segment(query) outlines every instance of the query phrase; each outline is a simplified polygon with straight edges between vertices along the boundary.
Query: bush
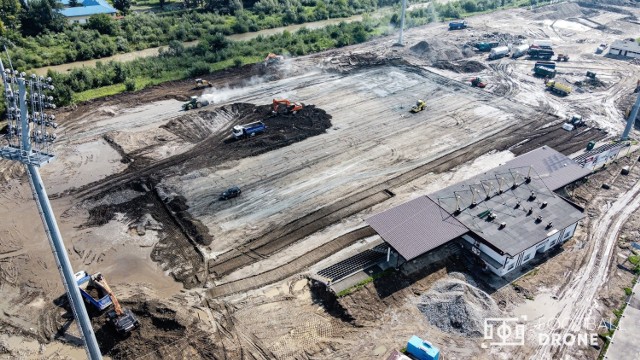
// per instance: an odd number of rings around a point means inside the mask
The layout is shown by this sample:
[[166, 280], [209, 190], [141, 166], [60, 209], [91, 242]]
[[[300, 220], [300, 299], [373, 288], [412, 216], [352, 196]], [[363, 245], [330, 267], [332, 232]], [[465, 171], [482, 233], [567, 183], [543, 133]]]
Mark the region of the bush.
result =
[[191, 77], [195, 77], [208, 74], [210, 73], [210, 68], [208, 64], [203, 61], [199, 61], [195, 63], [189, 68], [189, 74]]
[[126, 91], [131, 92], [135, 91], [136, 87], [136, 83], [134, 79], [128, 79], [124, 82]]
[[87, 21], [86, 27], [97, 31], [102, 34], [110, 35], [114, 35], [117, 30], [117, 26], [112, 17], [106, 14], [99, 14], [95, 15], [92, 15]]
[[241, 58], [235, 58], [234, 61], [234, 66], [237, 67], [241, 67], [243, 64], [243, 62]]

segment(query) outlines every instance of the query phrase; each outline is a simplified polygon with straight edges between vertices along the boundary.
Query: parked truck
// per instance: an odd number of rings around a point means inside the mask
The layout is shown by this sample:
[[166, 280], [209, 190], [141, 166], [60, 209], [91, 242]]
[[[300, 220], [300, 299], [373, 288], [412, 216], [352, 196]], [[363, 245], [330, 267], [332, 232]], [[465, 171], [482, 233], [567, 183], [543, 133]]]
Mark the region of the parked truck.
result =
[[254, 136], [265, 131], [267, 127], [262, 121], [258, 121], [252, 123], [241, 125], [234, 126], [232, 132], [234, 138], [238, 139], [250, 137]]
[[479, 51], [483, 52], [487, 52], [492, 51], [490, 50], [499, 46], [499, 43], [497, 42], [479, 42], [481, 43], [477, 43], [473, 46]]
[[556, 73], [556, 69], [550, 68], [543, 66], [537, 66], [535, 67], [534, 68], [534, 73], [535, 75], [540, 77], [551, 78], [555, 77]]
[[530, 47], [527, 53], [530, 58], [537, 59], [550, 60], [554, 55], [555, 54], [553, 50], [541, 48], [539, 47]]
[[540, 40], [534, 40], [532, 43], [532, 47], [542, 48], [543, 49], [547, 49], [551, 50], [553, 45], [552, 41], [548, 40], [542, 40], [538, 39]]
[[489, 55], [489, 59], [492, 60], [498, 59], [503, 57], [508, 56], [508, 55], [510, 51], [508, 46], [500, 46], [492, 49], [491, 50]]
[[572, 89], [570, 85], [562, 83], [553, 80], [549, 80], [545, 82], [546, 88], [548, 90], [557, 94], [564, 96], [568, 95], [571, 93]]
[[556, 67], [556, 63], [552, 61], [537, 61], [534, 66], [535, 67], [540, 67], [538, 66], [546, 67], [551, 69], [555, 69]]
[[[96, 277], [101, 275], [97, 273], [93, 275], [89, 275], [86, 271], [80, 271], [75, 274], [76, 281], [85, 303], [99, 312], [103, 311], [111, 305], [112, 301], [108, 293], [99, 283], [95, 281]], [[94, 293], [94, 296], [90, 295]]]
[[511, 57], [513, 58], [517, 58], [526, 55], [530, 45], [524, 44], [521, 45], [517, 45], [512, 47], [511, 52]]
[[600, 54], [604, 52], [606, 50], [607, 46], [607, 44], [603, 43], [601, 44], [600, 44], [596, 50], [596, 54]]
[[467, 24], [466, 24], [465, 20], [457, 20], [449, 23], [449, 30], [459, 30], [467, 28]]

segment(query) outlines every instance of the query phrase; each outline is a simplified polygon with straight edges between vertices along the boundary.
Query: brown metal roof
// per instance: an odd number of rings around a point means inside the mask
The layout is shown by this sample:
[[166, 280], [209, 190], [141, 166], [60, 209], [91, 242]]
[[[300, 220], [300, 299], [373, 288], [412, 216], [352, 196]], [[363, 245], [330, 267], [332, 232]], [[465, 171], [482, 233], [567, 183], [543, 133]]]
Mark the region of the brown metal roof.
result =
[[[542, 230], [535, 227], [536, 232], [531, 229], [532, 225], [519, 217], [515, 218], [512, 210], [507, 208], [513, 202], [521, 198], [526, 199], [531, 190], [538, 192], [538, 200], [544, 197], [548, 204], [548, 208], [535, 210], [548, 221], [553, 221], [556, 227], [568, 221], [572, 223], [580, 219], [582, 214], [576, 211], [567, 203], [552, 192], [589, 174], [590, 170], [583, 168], [571, 159], [551, 148], [544, 146], [513, 159], [489, 171], [426, 196], [422, 196], [371, 217], [365, 220], [378, 234], [408, 261], [470, 231], [481, 235], [503, 251], [510, 254], [519, 251], [533, 241], [537, 241]], [[509, 192], [509, 201], [504, 200], [508, 194], [502, 195], [484, 203], [485, 210], [503, 208], [509, 215], [500, 220], [510, 223], [507, 230], [493, 233], [493, 223], [478, 222], [476, 218], [461, 213], [460, 221], [447, 211], [454, 211], [458, 205], [464, 210], [472, 200], [472, 192], [484, 196], [485, 191], [497, 191], [508, 182], [510, 186], [514, 181], [522, 183], [525, 176], [531, 176], [532, 182]], [[455, 199], [458, 194], [462, 203], [447, 203], [446, 197]]]
[[464, 234], [469, 231], [464, 225], [444, 210], [435, 202], [427, 196], [421, 196], [401, 205], [373, 216], [364, 220], [407, 261], [412, 259], [449, 241]]
[[575, 161], [571, 159], [559, 152], [547, 146], [546, 145], [519, 156], [509, 161], [491, 172], [495, 172], [501, 169], [508, 169], [517, 170], [521, 173], [527, 174], [530, 165], [535, 172], [531, 176], [538, 176], [550, 190], [554, 191], [583, 177], [591, 173], [591, 170], [584, 168]]

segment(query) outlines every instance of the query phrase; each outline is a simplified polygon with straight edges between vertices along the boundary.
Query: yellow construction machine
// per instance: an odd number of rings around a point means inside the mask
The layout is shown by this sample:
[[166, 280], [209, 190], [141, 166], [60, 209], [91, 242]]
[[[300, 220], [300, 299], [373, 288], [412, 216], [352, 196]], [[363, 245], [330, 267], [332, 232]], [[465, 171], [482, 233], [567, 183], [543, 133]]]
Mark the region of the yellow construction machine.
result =
[[204, 79], [199, 78], [197, 79], [196, 80], [196, 89], [201, 89], [207, 87], [212, 87], [213, 85], [211, 83]]
[[114, 309], [108, 312], [107, 316], [119, 335], [125, 335], [129, 333], [140, 326], [140, 323], [131, 310], [121, 307], [118, 300], [106, 281], [106, 280], [102, 274], [98, 273], [93, 280], [102, 287], [109, 296], [110, 296]]
[[421, 100], [418, 100], [414, 106], [410, 109], [410, 112], [415, 113], [422, 111], [425, 109], [426, 105], [425, 101]]

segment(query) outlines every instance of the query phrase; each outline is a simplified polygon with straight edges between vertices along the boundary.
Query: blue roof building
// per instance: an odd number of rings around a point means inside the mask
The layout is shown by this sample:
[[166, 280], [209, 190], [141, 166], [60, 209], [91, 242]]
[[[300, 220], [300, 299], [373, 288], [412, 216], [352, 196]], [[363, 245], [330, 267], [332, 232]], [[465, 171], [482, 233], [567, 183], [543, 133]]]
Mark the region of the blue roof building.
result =
[[98, 14], [105, 14], [115, 16], [117, 12], [117, 10], [107, 3], [106, 0], [77, 0], [80, 6], [74, 7], [69, 7], [69, 0], [59, 0], [65, 8], [59, 11], [61, 14], [67, 18], [70, 23], [85, 23], [90, 16]]

